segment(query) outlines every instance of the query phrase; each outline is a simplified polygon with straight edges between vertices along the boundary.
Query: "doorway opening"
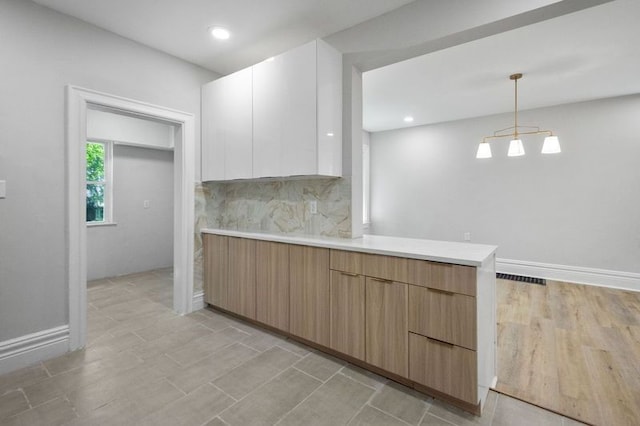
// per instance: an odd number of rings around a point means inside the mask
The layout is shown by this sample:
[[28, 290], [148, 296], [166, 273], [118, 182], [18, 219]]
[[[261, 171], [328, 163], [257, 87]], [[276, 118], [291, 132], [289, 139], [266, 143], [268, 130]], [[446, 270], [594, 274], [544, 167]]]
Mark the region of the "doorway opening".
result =
[[193, 308], [194, 173], [195, 118], [192, 114], [74, 86], [67, 86], [67, 121], [66, 125], [67, 157], [66, 175], [67, 185], [67, 257], [69, 292], [69, 351], [84, 347], [86, 342], [87, 310], [87, 276], [86, 169], [87, 114], [93, 110], [108, 110], [124, 116], [143, 118], [173, 126], [174, 159], [173, 170], [173, 309], [180, 314], [190, 313]]

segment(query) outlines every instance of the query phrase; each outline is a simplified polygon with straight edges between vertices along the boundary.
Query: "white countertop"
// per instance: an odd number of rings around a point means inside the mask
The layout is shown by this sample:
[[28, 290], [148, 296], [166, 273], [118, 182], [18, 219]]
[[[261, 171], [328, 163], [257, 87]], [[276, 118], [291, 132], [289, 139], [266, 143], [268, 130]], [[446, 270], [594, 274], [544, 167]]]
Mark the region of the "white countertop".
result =
[[311, 246], [401, 257], [472, 266], [479, 266], [496, 252], [497, 246], [456, 242], [430, 240], [372, 235], [365, 235], [361, 238], [349, 239], [313, 236], [238, 231], [232, 230], [204, 228], [200, 232], [205, 233], [285, 243]]

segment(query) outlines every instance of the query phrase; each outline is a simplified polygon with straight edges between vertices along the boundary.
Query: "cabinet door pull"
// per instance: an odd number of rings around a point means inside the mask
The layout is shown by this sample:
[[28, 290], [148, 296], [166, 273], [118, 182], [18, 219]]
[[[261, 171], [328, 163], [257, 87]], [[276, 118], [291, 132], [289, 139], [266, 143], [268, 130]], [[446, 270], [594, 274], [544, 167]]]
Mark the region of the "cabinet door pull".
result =
[[429, 337], [427, 337], [428, 340], [438, 344], [450, 347], [453, 347], [454, 345], [448, 342], [447, 342]]
[[360, 274], [355, 273], [351, 273], [342, 271], [339, 272], [343, 275], [354, 277], [356, 277]]
[[393, 282], [392, 280], [379, 278], [373, 277], [368, 277], [372, 280], [384, 283], [391, 284]]
[[450, 291], [440, 289], [430, 288], [431, 287], [427, 288], [431, 291], [439, 293], [446, 295], [452, 296], [456, 294], [455, 293]]

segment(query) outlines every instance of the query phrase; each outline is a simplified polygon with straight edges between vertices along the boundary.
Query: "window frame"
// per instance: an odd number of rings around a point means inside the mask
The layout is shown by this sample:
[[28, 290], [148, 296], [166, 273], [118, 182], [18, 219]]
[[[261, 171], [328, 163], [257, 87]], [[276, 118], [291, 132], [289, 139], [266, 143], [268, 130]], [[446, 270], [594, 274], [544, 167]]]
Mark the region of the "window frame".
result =
[[[105, 140], [95, 138], [93, 139], [88, 139], [85, 144], [85, 168], [86, 166], [86, 145], [91, 144], [101, 144], [104, 148], [104, 181], [85, 181], [85, 191], [88, 184], [104, 185], [104, 200], [103, 221], [88, 221], [85, 216], [86, 225], [89, 227], [102, 226], [112, 226], [116, 224], [114, 220], [113, 209], [113, 141]], [[85, 210], [86, 208], [86, 196], [85, 198]]]

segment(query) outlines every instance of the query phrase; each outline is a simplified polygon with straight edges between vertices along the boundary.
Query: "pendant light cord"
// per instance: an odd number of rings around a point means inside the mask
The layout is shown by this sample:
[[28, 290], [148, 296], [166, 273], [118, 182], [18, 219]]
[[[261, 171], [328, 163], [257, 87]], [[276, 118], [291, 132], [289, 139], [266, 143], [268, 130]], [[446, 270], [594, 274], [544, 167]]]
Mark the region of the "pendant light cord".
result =
[[518, 78], [514, 78], [515, 90], [515, 109], [514, 107], [515, 112], [514, 116], [515, 120], [514, 133], [514, 139], [518, 139]]

